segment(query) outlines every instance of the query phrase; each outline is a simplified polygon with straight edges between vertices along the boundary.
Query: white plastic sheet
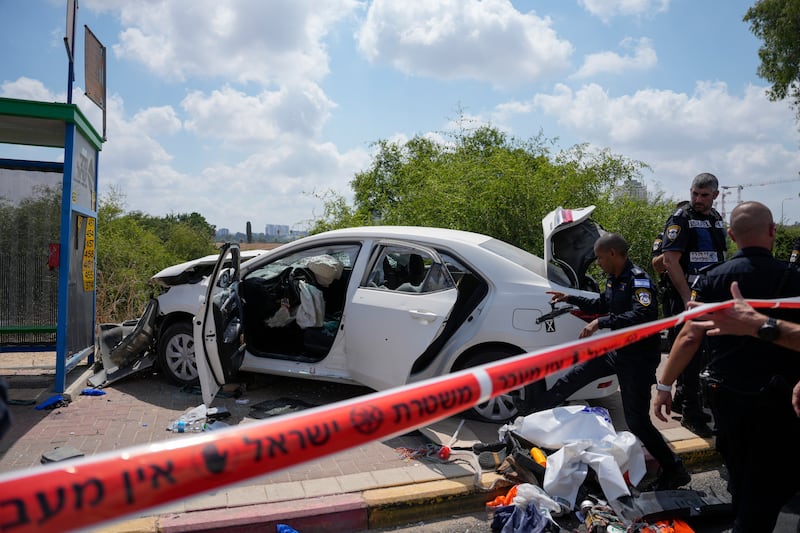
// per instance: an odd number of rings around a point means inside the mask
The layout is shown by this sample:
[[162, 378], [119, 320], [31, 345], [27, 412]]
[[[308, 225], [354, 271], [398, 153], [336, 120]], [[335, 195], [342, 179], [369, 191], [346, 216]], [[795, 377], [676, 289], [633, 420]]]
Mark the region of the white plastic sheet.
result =
[[537, 446], [558, 451], [548, 456], [543, 487], [554, 499], [574, 508], [578, 489], [585, 479], [590, 467], [595, 471], [606, 498], [613, 500], [630, 493], [623, 475], [626, 471], [632, 484], [636, 484], [645, 476], [646, 468], [642, 446], [632, 433], [615, 431], [607, 411], [603, 408], [579, 406], [566, 406], [542, 411], [518, 418], [511, 424], [507, 424], [499, 429], [501, 440], [510, 431]]

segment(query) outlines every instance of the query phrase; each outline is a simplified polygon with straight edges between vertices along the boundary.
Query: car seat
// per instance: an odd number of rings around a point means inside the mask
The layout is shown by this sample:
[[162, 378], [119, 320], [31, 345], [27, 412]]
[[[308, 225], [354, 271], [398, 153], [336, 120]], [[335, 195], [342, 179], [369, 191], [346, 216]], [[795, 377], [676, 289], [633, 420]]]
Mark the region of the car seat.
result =
[[397, 288], [398, 291], [411, 292], [421, 292], [423, 282], [426, 276], [425, 264], [423, 258], [418, 254], [409, 254], [408, 261], [407, 276]]

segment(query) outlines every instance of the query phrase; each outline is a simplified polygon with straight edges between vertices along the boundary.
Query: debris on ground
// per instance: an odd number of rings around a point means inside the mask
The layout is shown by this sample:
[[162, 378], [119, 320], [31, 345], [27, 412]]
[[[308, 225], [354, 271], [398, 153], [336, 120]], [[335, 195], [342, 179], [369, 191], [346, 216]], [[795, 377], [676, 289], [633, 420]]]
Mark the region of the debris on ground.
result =
[[[627, 533], [672, 532], [689, 533], [693, 531], [684, 519], [732, 516], [732, 506], [729, 498], [689, 489], [647, 491], [653, 474], [648, 477], [642, 445], [627, 432], [616, 433], [606, 410], [570, 405], [532, 414], [505, 425], [498, 432], [500, 440], [492, 442], [474, 442], [465, 452], [459, 447], [455, 453], [447, 446], [455, 441], [460, 425], [449, 441], [437, 433], [437, 441], [418, 448], [395, 448], [403, 459], [437, 463], [452, 463], [458, 460], [475, 465], [476, 471], [494, 471], [513, 484], [506, 493], [487, 503], [486, 507], [493, 531], [501, 533], [575, 531], [583, 533]], [[465, 460], [464, 453], [472, 457], [473, 461]]]
[[280, 398], [275, 400], [268, 400], [260, 402], [251, 406], [249, 412], [248, 416], [257, 419], [262, 419], [281, 415], [291, 413], [317, 406], [301, 400], [289, 398]]
[[63, 407], [67, 407], [71, 401], [67, 397], [61, 394], [57, 394], [52, 396], [51, 396], [39, 404], [34, 407], [35, 410], [42, 410], [46, 409], [50, 410]]

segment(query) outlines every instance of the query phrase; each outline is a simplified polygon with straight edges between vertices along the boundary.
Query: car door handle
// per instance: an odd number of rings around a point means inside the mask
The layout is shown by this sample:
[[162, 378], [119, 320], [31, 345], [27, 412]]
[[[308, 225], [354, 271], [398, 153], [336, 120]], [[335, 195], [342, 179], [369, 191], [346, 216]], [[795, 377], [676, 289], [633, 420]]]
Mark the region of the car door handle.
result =
[[438, 317], [435, 313], [427, 311], [413, 310], [409, 310], [409, 314], [410, 314], [412, 318], [416, 319], [421, 320], [428, 323], [435, 321]]

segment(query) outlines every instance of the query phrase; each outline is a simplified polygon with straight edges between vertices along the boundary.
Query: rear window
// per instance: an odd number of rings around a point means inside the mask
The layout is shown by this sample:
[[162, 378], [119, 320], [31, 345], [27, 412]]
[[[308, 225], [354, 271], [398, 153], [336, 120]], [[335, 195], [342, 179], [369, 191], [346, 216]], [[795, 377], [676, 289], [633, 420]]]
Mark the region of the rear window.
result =
[[515, 263], [532, 272], [547, 279], [547, 271], [545, 261], [541, 258], [524, 250], [503, 241], [496, 239], [490, 239], [480, 244], [480, 246]]

